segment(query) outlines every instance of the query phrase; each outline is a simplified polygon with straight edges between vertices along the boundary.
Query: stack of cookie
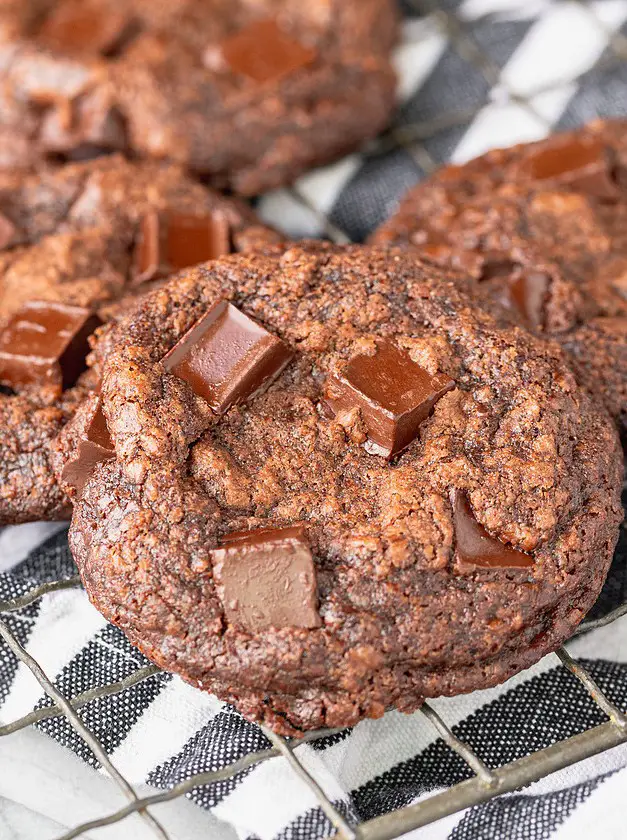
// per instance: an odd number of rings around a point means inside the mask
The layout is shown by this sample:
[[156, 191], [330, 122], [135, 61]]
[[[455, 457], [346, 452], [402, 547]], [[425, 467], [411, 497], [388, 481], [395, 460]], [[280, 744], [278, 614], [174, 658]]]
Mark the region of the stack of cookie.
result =
[[[500, 682], [562, 644], [591, 607], [607, 574], [621, 519], [622, 456], [617, 427], [627, 417], [627, 313], [622, 215], [627, 211], [627, 150], [621, 125], [595, 125], [575, 136], [491, 154], [462, 168], [450, 167], [415, 189], [367, 247], [288, 242], [257, 220], [245, 202], [212, 191], [223, 186], [245, 195], [289, 181], [309, 166], [336, 157], [381, 129], [393, 104], [389, 55], [396, 27], [389, 0], [302, 3], [189, 0], [181, 4], [67, 0], [16, 4], [1, 15], [7, 51], [0, 158], [22, 172], [0, 176], [2, 266], [0, 355], [1, 413], [0, 519], [5, 523], [72, 515], [70, 544], [90, 599], [152, 660], [287, 735], [322, 726], [346, 726], [392, 707], [411, 712], [428, 696], [464, 692]], [[133, 158], [94, 156], [112, 148]]]

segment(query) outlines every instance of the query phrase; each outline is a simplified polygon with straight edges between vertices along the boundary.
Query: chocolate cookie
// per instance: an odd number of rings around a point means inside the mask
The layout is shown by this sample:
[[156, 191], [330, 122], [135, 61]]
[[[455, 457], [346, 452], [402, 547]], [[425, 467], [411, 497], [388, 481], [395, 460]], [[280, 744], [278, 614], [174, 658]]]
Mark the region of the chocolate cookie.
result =
[[1, 65], [0, 122], [0, 166], [28, 166], [41, 158], [93, 156], [111, 149], [138, 156], [173, 160], [205, 174], [216, 184], [248, 195], [290, 182], [307, 169], [344, 155], [383, 128], [394, 106], [395, 78], [389, 61], [398, 27], [395, 0], [265, 0], [183, 0], [173, 3], [156, 0], [8, 0], [0, 12]]
[[540, 334], [552, 336], [567, 350], [580, 381], [597, 392], [621, 426], [627, 425], [627, 157], [627, 121], [601, 122], [539, 142], [491, 152], [462, 166], [448, 166], [415, 187], [402, 199], [399, 211], [372, 236], [373, 243], [417, 246], [436, 262], [460, 267], [478, 281], [483, 296], [508, 307], [519, 321]]
[[68, 501], [51, 471], [49, 444], [98, 380], [96, 373], [84, 375], [90, 336], [99, 325], [129, 307], [151, 285], [175, 270], [215, 256], [273, 242], [279, 236], [259, 224], [248, 207], [222, 197], [189, 180], [178, 167], [154, 163], [131, 164], [115, 156], [36, 175], [0, 175], [0, 470], [0, 525], [68, 515]]
[[91, 601], [151, 659], [286, 734], [315, 727], [348, 725], [391, 707], [414, 710], [425, 696], [463, 692], [498, 683], [557, 647], [581, 620], [601, 588], [617, 537], [622, 463], [616, 431], [606, 414], [578, 387], [558, 347], [497, 320], [477, 306], [463, 280], [404, 251], [306, 243], [281, 253], [228, 257], [190, 271], [150, 295], [113, 329], [104, 360], [102, 393], [79, 411], [65, 476], [83, 484], [69, 535], [72, 549]]

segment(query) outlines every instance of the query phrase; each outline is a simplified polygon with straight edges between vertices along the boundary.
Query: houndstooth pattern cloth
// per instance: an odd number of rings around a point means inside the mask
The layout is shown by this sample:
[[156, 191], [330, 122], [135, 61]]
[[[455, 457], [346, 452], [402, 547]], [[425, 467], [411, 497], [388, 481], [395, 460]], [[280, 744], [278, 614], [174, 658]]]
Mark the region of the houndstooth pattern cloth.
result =
[[[492, 147], [541, 138], [553, 130], [572, 127], [594, 117], [627, 115], [627, 0], [520, 0], [443, 0], [439, 3], [403, 0], [403, 39], [395, 55], [399, 78], [399, 108], [394, 126], [360, 153], [301, 178], [293, 188], [272, 192], [258, 201], [261, 215], [293, 236], [329, 236], [338, 241], [361, 240], [392, 212], [401, 194], [441, 163], [466, 160]], [[201, 771], [218, 769], [270, 744], [258, 727], [244, 720], [234, 709], [162, 672], [116, 695], [92, 701], [81, 709], [82, 719], [104, 746], [113, 763], [132, 783], [167, 788]], [[350, 823], [358, 823], [409, 804], [471, 776], [471, 770], [437, 736], [420, 715], [392, 714], [298, 748], [299, 757]], [[540, 840], [544, 838], [625, 837], [624, 798], [627, 787], [627, 747], [623, 745], [516, 792], [449, 817], [412, 835], [417, 840]], [[496, 767], [583, 731], [605, 719], [579, 683], [550, 654], [536, 666], [495, 689], [432, 702], [444, 719], [489, 767]], [[17, 639], [33, 653], [64, 696], [73, 697], [90, 688], [123, 679], [148, 662], [90, 606], [82, 590], [59, 591], [4, 618]], [[283, 758], [274, 758], [219, 783], [194, 789], [190, 799], [236, 829], [239, 838], [317, 840], [334, 834], [313, 794], [292, 772]], [[0, 539], [0, 600], [15, 598], [42, 582], [75, 575], [64, 525], [39, 525], [3, 529]], [[613, 702], [627, 709], [627, 616], [604, 628], [581, 636], [569, 646]], [[51, 703], [25, 668], [2, 643], [0, 647], [0, 718], [3, 723]], [[595, 614], [600, 615], [627, 600], [627, 547], [622, 542]], [[40, 721], [37, 727], [97, 769], [95, 756], [63, 716]]]

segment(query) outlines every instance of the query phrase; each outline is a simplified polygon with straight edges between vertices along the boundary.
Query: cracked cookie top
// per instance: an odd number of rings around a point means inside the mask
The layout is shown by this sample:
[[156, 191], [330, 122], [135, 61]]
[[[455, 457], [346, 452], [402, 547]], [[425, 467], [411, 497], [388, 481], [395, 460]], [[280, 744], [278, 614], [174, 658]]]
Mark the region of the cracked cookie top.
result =
[[[186, 272], [142, 300], [96, 350], [104, 373], [102, 392], [79, 412], [68, 459], [88, 472], [74, 514], [69, 540], [91, 601], [155, 662], [235, 703], [250, 718], [267, 721], [281, 731], [351, 724], [393, 705], [409, 711], [425, 696], [472, 690], [497, 683], [556, 647], [572, 630], [595, 599], [609, 565], [621, 515], [619, 496], [622, 463], [615, 428], [575, 381], [559, 348], [483, 311], [472, 296], [471, 283], [406, 251], [303, 243], [279, 253], [231, 256]], [[88, 444], [99, 410], [108, 432], [108, 456], [89, 459]]]
[[394, 214], [371, 238], [372, 243], [412, 246], [439, 264], [457, 267], [476, 280], [480, 296], [489, 303], [505, 306], [517, 321], [538, 334], [551, 336], [565, 348], [579, 381], [596, 394], [624, 429], [627, 415], [627, 122], [618, 120], [596, 123], [540, 141], [492, 151], [463, 165], [445, 167], [409, 191]]
[[78, 402], [98, 383], [95, 373], [84, 374], [90, 338], [100, 323], [117, 317], [151, 287], [177, 269], [235, 250], [267, 246], [281, 239], [276, 233], [261, 225], [248, 207], [195, 183], [176, 166], [156, 163], [131, 163], [115, 156], [32, 174], [0, 174], [0, 425], [0, 524], [67, 516], [68, 500], [58, 485], [51, 468], [49, 443], [73, 414]]

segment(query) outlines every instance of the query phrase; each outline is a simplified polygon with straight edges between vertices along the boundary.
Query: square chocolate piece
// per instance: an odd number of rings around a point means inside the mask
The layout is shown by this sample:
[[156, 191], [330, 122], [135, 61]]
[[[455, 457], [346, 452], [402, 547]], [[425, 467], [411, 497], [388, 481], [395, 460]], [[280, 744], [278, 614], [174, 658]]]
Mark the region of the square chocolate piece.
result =
[[86, 367], [86, 358], [89, 352], [88, 338], [100, 324], [101, 320], [88, 309], [54, 302], [33, 301], [26, 304], [12, 316], [4, 330], [0, 334], [0, 383], [15, 389], [28, 385], [53, 385], [64, 389], [72, 386]]
[[198, 215], [153, 211], [144, 216], [140, 224], [140, 230], [135, 255], [134, 282], [137, 284], [166, 277], [175, 272], [230, 253], [231, 249], [229, 224], [225, 216], [221, 213]]
[[316, 55], [315, 51], [287, 35], [279, 26], [275, 20], [270, 19], [252, 23], [221, 43], [220, 50], [223, 59], [233, 72], [244, 75], [258, 83], [275, 82], [312, 62]]
[[610, 151], [600, 138], [582, 137], [575, 139], [560, 140], [531, 154], [524, 162], [523, 169], [533, 180], [546, 182], [548, 187], [552, 184], [569, 187], [580, 192], [603, 199], [615, 199], [618, 194], [618, 185], [614, 175], [614, 167]]
[[38, 33], [38, 39], [41, 44], [50, 49], [71, 55], [106, 55], [114, 50], [123, 40], [131, 25], [131, 18], [129, 13], [111, 6], [105, 10], [100, 5], [89, 0], [66, 0], [54, 4]]
[[527, 269], [520, 269], [513, 274], [508, 287], [508, 304], [517, 311], [530, 329], [541, 330], [545, 322], [545, 307], [550, 293], [550, 278], [546, 273]]
[[350, 360], [339, 372], [331, 376], [327, 382], [326, 403], [335, 415], [359, 408], [369, 440], [366, 447], [369, 452], [391, 458], [406, 448], [416, 438], [421, 423], [427, 418], [437, 401], [448, 391], [454, 387], [454, 382], [444, 374], [431, 375], [412, 360], [408, 353], [386, 339], [377, 342], [374, 355], [359, 355]]
[[210, 309], [179, 341], [163, 359], [164, 364], [172, 373], [188, 382], [196, 393], [205, 399], [216, 414], [223, 414], [234, 404], [243, 402], [260, 391], [283, 370], [293, 356], [291, 349], [279, 338], [273, 335], [226, 300], [222, 300]]
[[505, 544], [490, 535], [487, 531], [476, 519], [473, 512], [466, 492], [455, 488], [451, 494], [453, 509], [453, 521], [456, 545], [456, 557], [460, 563], [474, 567], [495, 568], [527, 568], [533, 566], [534, 562], [532, 557]]
[[63, 481], [75, 490], [79, 496], [97, 464], [115, 458], [115, 452], [105, 419], [100, 399], [94, 399], [85, 417], [76, 416], [72, 422], [75, 426], [80, 420], [81, 428], [76, 430], [78, 434], [78, 444], [72, 456], [66, 463], [62, 472]]
[[255, 633], [271, 628], [293, 627], [314, 628], [321, 626], [321, 621], [317, 608], [317, 586], [313, 559], [302, 525], [280, 529], [263, 529], [226, 536], [223, 540], [223, 547], [213, 550], [212, 554], [214, 573], [227, 622], [250, 632]]

